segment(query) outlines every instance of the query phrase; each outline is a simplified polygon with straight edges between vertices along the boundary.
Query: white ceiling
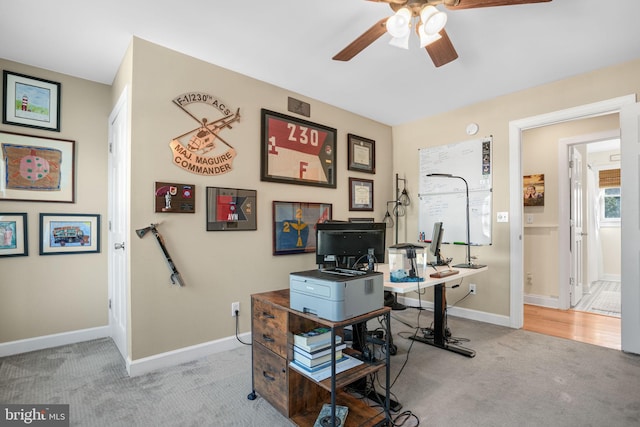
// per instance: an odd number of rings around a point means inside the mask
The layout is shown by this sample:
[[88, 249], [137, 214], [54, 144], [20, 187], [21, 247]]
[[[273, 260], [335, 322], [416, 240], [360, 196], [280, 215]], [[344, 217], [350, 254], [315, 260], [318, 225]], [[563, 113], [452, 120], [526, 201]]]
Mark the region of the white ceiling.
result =
[[381, 18], [392, 15], [388, 4], [362, 0], [182, 0], [58, 0], [0, 0], [0, 57], [110, 85], [130, 41], [135, 36], [278, 86], [390, 125], [400, 124], [531, 87], [640, 57], [640, 0], [554, 0], [549, 3], [449, 11], [446, 29], [459, 55], [459, 59], [437, 69], [412, 34], [410, 50], [404, 50], [389, 46], [387, 33], [349, 62], [332, 61], [332, 57]]

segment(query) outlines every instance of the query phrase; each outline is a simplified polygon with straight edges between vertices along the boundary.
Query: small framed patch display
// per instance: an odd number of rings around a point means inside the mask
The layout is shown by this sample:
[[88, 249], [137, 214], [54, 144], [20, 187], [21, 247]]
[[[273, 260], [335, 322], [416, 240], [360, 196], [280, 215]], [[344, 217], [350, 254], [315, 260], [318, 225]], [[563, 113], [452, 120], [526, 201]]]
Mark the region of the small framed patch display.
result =
[[191, 184], [183, 184], [160, 182], [155, 182], [155, 212], [172, 213], [195, 213], [195, 204], [196, 198], [195, 189], [195, 185]]

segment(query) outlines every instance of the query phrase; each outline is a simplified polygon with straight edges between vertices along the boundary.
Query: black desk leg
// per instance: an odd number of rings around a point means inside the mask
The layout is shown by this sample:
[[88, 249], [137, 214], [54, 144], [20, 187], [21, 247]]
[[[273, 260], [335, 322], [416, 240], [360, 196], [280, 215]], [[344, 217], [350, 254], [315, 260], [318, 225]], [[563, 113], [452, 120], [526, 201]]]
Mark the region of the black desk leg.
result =
[[434, 328], [432, 337], [422, 337], [418, 336], [408, 337], [411, 339], [417, 341], [443, 349], [451, 351], [469, 357], [475, 357], [475, 351], [471, 349], [462, 346], [451, 344], [446, 342], [445, 318], [446, 312], [446, 288], [444, 283], [434, 286]]

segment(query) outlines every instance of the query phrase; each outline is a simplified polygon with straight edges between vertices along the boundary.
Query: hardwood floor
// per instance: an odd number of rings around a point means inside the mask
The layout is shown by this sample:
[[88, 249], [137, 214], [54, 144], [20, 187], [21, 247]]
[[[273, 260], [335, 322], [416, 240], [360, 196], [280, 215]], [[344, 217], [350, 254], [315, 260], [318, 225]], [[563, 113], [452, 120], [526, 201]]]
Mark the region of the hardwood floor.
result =
[[524, 309], [524, 324], [523, 329], [544, 334], [573, 340], [619, 350], [621, 349], [621, 319], [614, 317], [572, 310], [560, 310], [525, 304]]

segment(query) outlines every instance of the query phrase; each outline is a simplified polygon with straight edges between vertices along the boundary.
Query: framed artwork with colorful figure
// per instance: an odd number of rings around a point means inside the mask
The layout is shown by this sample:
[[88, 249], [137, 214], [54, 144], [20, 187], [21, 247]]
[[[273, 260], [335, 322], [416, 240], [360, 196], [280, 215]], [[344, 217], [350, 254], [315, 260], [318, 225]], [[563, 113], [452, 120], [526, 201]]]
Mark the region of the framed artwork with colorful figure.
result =
[[27, 213], [0, 213], [0, 257], [28, 256], [27, 216]]
[[99, 253], [101, 248], [100, 245], [100, 215], [96, 214], [74, 214], [52, 213], [40, 213], [40, 255], [56, 255], [90, 253]]
[[273, 255], [295, 254], [302, 253], [313, 253], [316, 249], [316, 238], [315, 225], [332, 219], [332, 204], [321, 203], [288, 202], [278, 201], [273, 201]]
[[0, 200], [74, 203], [75, 199], [74, 177], [75, 163], [75, 141], [33, 136], [7, 132], [0, 132]]

